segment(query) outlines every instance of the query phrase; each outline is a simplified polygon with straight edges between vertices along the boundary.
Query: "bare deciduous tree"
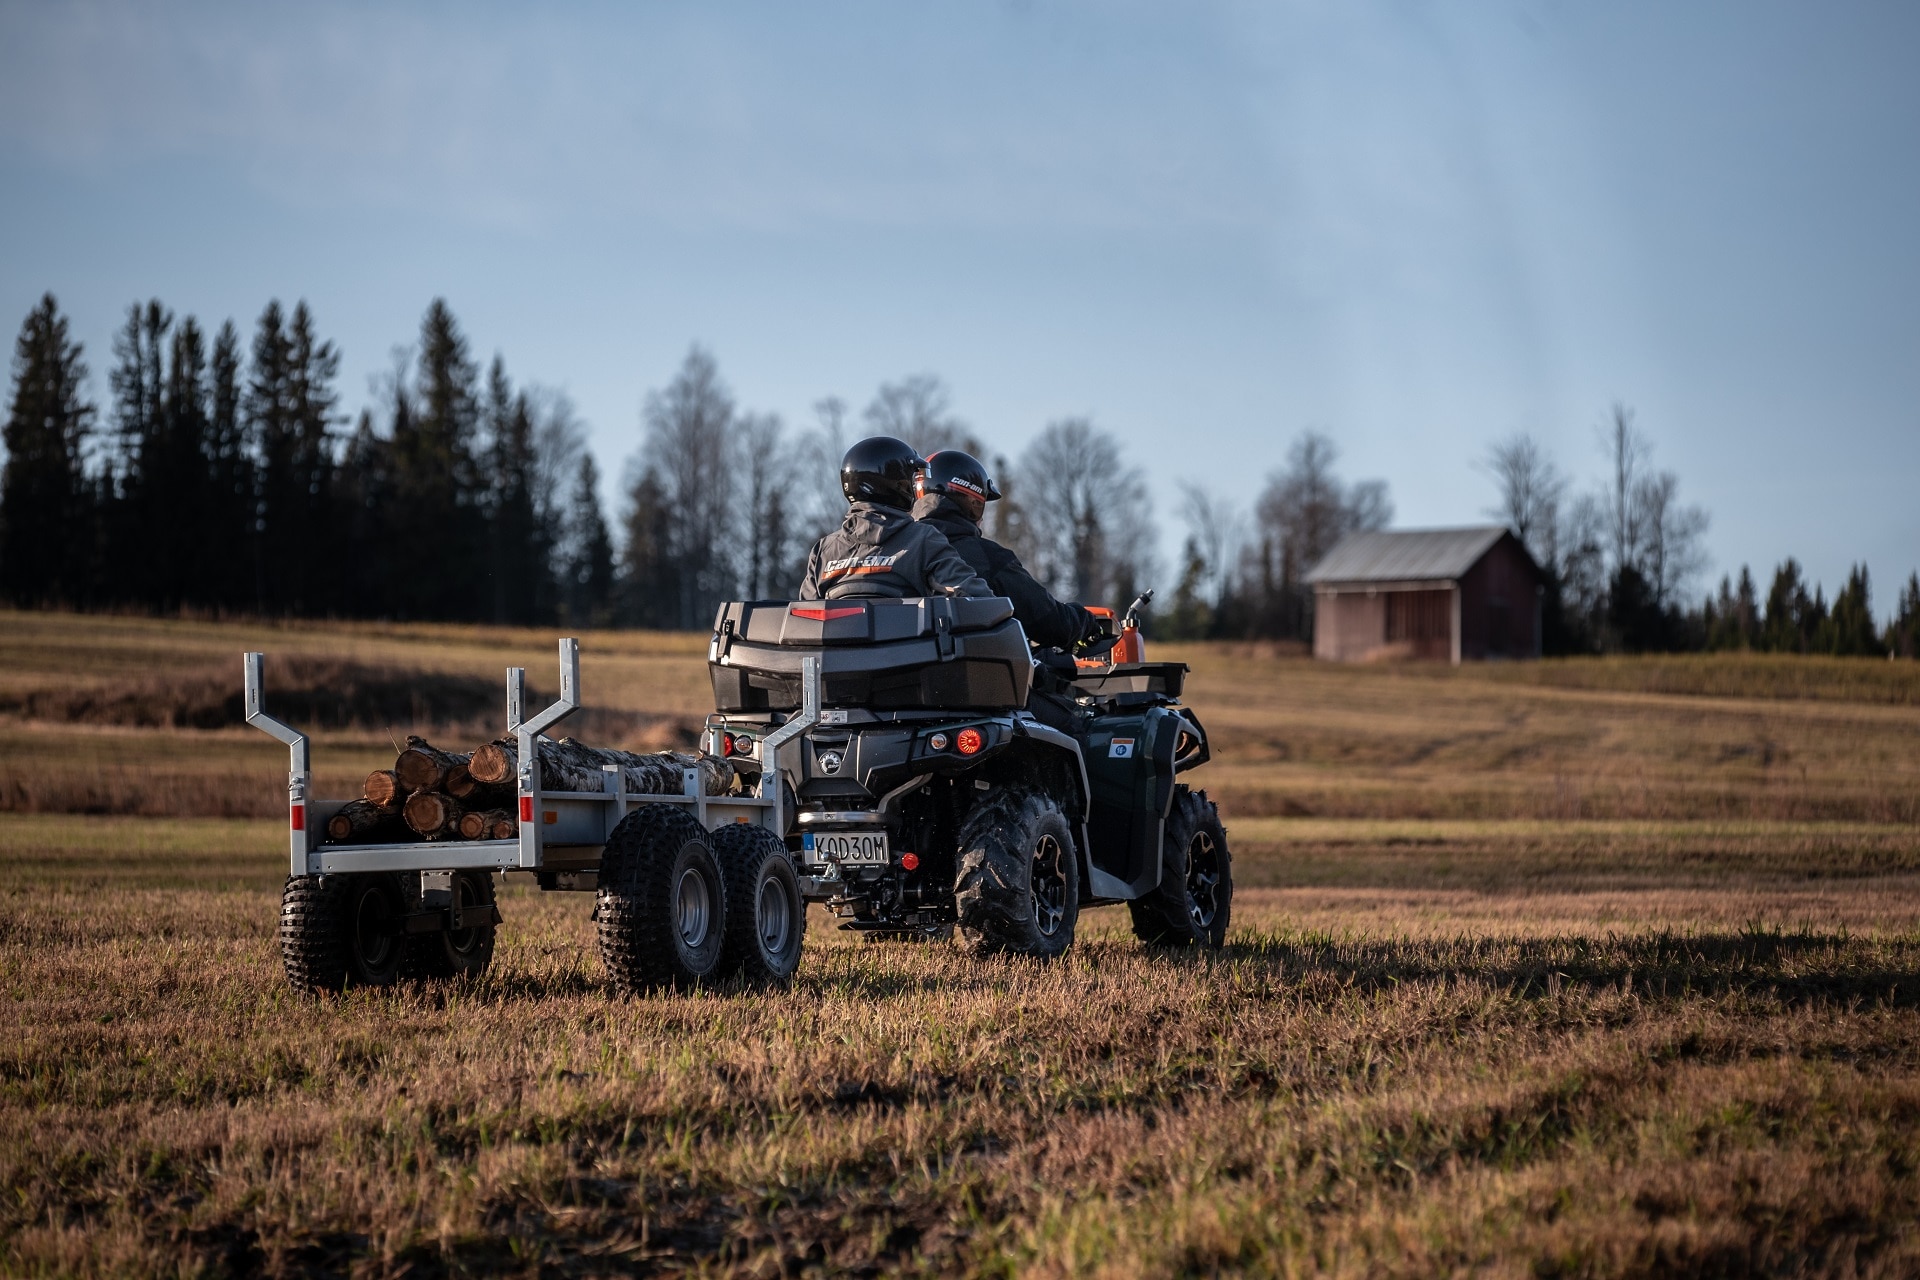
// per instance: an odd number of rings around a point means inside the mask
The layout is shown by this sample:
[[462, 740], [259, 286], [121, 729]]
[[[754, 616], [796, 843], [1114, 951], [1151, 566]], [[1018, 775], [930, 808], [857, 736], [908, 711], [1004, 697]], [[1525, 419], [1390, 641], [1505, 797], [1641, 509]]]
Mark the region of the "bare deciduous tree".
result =
[[923, 455], [946, 448], [956, 448], [982, 458], [986, 447], [968, 425], [951, 412], [951, 394], [942, 379], [932, 373], [921, 373], [881, 386], [862, 414], [870, 434], [895, 436], [914, 446]]
[[1349, 488], [1333, 473], [1338, 451], [1332, 441], [1321, 432], [1310, 430], [1302, 433], [1289, 448], [1287, 468], [1272, 475], [1255, 511], [1262, 532], [1277, 548], [1282, 582], [1295, 583], [1343, 537], [1353, 531], [1383, 528], [1391, 522], [1393, 511], [1384, 481], [1361, 482]]
[[744, 414], [739, 416], [736, 437], [741, 456], [739, 470], [744, 490], [743, 537], [746, 547], [744, 590], [750, 599], [777, 598], [792, 589], [788, 579], [792, 530], [789, 489], [793, 472], [782, 420], [775, 414]]
[[1034, 575], [1056, 593], [1086, 603], [1112, 603], [1125, 607], [1151, 570], [1151, 550], [1156, 537], [1149, 498], [1141, 471], [1126, 464], [1117, 441], [1083, 417], [1049, 423], [1023, 454], [1018, 469], [1021, 517], [1016, 537], [1008, 541]]
[[1538, 564], [1553, 572], [1559, 568], [1561, 506], [1568, 483], [1534, 437], [1521, 433], [1490, 446], [1483, 465], [1499, 486], [1500, 501], [1486, 513], [1504, 522], [1526, 546]]
[[734, 588], [732, 557], [728, 553], [734, 510], [734, 480], [729, 436], [736, 408], [710, 354], [697, 345], [691, 349], [674, 378], [664, 390], [648, 393], [643, 415], [648, 434], [642, 448], [642, 475], [653, 475], [659, 490], [668, 559], [677, 580], [678, 626], [688, 630], [704, 624], [719, 601], [726, 599]]

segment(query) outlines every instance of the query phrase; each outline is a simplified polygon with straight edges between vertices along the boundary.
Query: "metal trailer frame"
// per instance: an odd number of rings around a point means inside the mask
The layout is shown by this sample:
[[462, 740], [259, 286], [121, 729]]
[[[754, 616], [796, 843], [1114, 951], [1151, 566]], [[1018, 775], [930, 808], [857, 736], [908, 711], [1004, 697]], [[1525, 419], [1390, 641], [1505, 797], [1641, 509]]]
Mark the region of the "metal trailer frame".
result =
[[650, 794], [625, 791], [621, 771], [606, 766], [603, 792], [546, 791], [542, 788], [536, 744], [545, 732], [579, 709], [579, 641], [571, 636], [558, 641], [561, 697], [531, 719], [524, 718], [525, 668], [507, 668], [507, 718], [518, 747], [517, 839], [336, 845], [323, 844], [326, 822], [349, 801], [311, 798], [311, 758], [308, 736], [264, 712], [263, 652], [243, 653], [246, 722], [288, 746], [289, 874], [294, 877], [354, 873], [471, 870], [548, 872], [556, 889], [594, 889], [605, 841], [634, 805], [660, 803], [687, 807], [705, 831], [730, 823], [754, 823], [785, 839], [790, 817], [780, 783], [779, 752], [820, 721], [821, 660], [815, 655], [804, 658], [802, 709], [762, 741], [763, 767], [758, 795], [707, 797], [696, 769], [684, 768], [680, 794]]

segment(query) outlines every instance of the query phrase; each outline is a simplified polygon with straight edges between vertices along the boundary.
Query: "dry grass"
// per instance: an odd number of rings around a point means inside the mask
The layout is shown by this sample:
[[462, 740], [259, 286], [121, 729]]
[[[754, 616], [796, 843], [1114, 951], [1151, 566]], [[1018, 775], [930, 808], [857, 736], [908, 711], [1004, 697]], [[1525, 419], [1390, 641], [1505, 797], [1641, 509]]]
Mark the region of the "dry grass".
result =
[[[501, 951], [484, 981], [299, 1002], [279, 978], [273, 934], [281, 822], [0, 813], [0, 976], [11, 1028], [0, 1040], [0, 1274], [736, 1273], [1550, 1275], [1913, 1275], [1920, 1257], [1920, 835], [1910, 820], [1920, 711], [1897, 704], [1564, 690], [1487, 673], [1350, 672], [1197, 650], [1197, 702], [1232, 750], [1199, 777], [1227, 800], [1241, 886], [1229, 948], [1218, 958], [1149, 952], [1130, 940], [1123, 912], [1093, 912], [1066, 963], [974, 962], [947, 948], [857, 945], [817, 918], [795, 989], [609, 999], [591, 952], [587, 899], [508, 888]], [[204, 758], [203, 778], [277, 777], [283, 758], [258, 734], [81, 729], [15, 720], [0, 728], [0, 779], [39, 753], [95, 762], [140, 743], [142, 770]], [[546, 638], [341, 628], [316, 640], [360, 661], [453, 671], [539, 660]], [[624, 636], [589, 642], [588, 689], [678, 716], [696, 702], [699, 652]], [[149, 645], [201, 646], [180, 671], [263, 639], [147, 623]], [[1527, 807], [1560, 770], [1590, 816]], [[77, 657], [101, 681], [132, 678], [104, 644]], [[379, 746], [346, 733], [317, 746], [321, 764]], [[1296, 795], [1357, 816], [1273, 817]], [[1773, 762], [1717, 751], [1758, 735], [1776, 744]], [[6, 678], [17, 691], [47, 677], [15, 662]]]

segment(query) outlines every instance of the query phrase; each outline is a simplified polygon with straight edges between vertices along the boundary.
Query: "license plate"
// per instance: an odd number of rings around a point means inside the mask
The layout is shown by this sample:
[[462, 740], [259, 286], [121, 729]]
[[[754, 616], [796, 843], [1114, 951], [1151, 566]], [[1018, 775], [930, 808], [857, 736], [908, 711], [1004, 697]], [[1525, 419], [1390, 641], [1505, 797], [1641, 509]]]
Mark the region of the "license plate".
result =
[[887, 834], [883, 831], [805, 833], [803, 837], [803, 848], [811, 862], [833, 861], [845, 866], [887, 866], [891, 861]]

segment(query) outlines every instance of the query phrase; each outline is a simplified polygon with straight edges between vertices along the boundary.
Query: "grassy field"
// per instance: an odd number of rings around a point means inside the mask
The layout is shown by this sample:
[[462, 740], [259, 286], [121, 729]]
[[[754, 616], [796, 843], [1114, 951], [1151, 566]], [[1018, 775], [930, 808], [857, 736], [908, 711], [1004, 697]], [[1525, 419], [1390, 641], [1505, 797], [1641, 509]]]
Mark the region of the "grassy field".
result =
[[[507, 885], [501, 950], [486, 980], [301, 1002], [286, 992], [274, 947], [284, 754], [257, 732], [126, 724], [124, 707], [237, 670], [241, 647], [487, 682], [511, 661], [548, 680], [552, 635], [428, 627], [268, 627], [0, 614], [0, 932], [8, 1032], [0, 1037], [0, 1273], [779, 1274], [1914, 1275], [1920, 1265], [1920, 705], [1911, 664], [1747, 660], [1557, 663], [1457, 671], [1326, 667], [1224, 647], [1192, 649], [1192, 700], [1216, 735], [1217, 759], [1196, 776], [1225, 807], [1240, 884], [1229, 948], [1213, 958], [1143, 950], [1111, 908], [1083, 916], [1081, 945], [1060, 965], [973, 961], [946, 947], [863, 946], [816, 917], [794, 989], [608, 999], [590, 945], [589, 899]], [[682, 733], [705, 709], [699, 637], [585, 636], [583, 683], [607, 733], [651, 741]], [[316, 740], [323, 791], [380, 763], [414, 723], [343, 725]]]

